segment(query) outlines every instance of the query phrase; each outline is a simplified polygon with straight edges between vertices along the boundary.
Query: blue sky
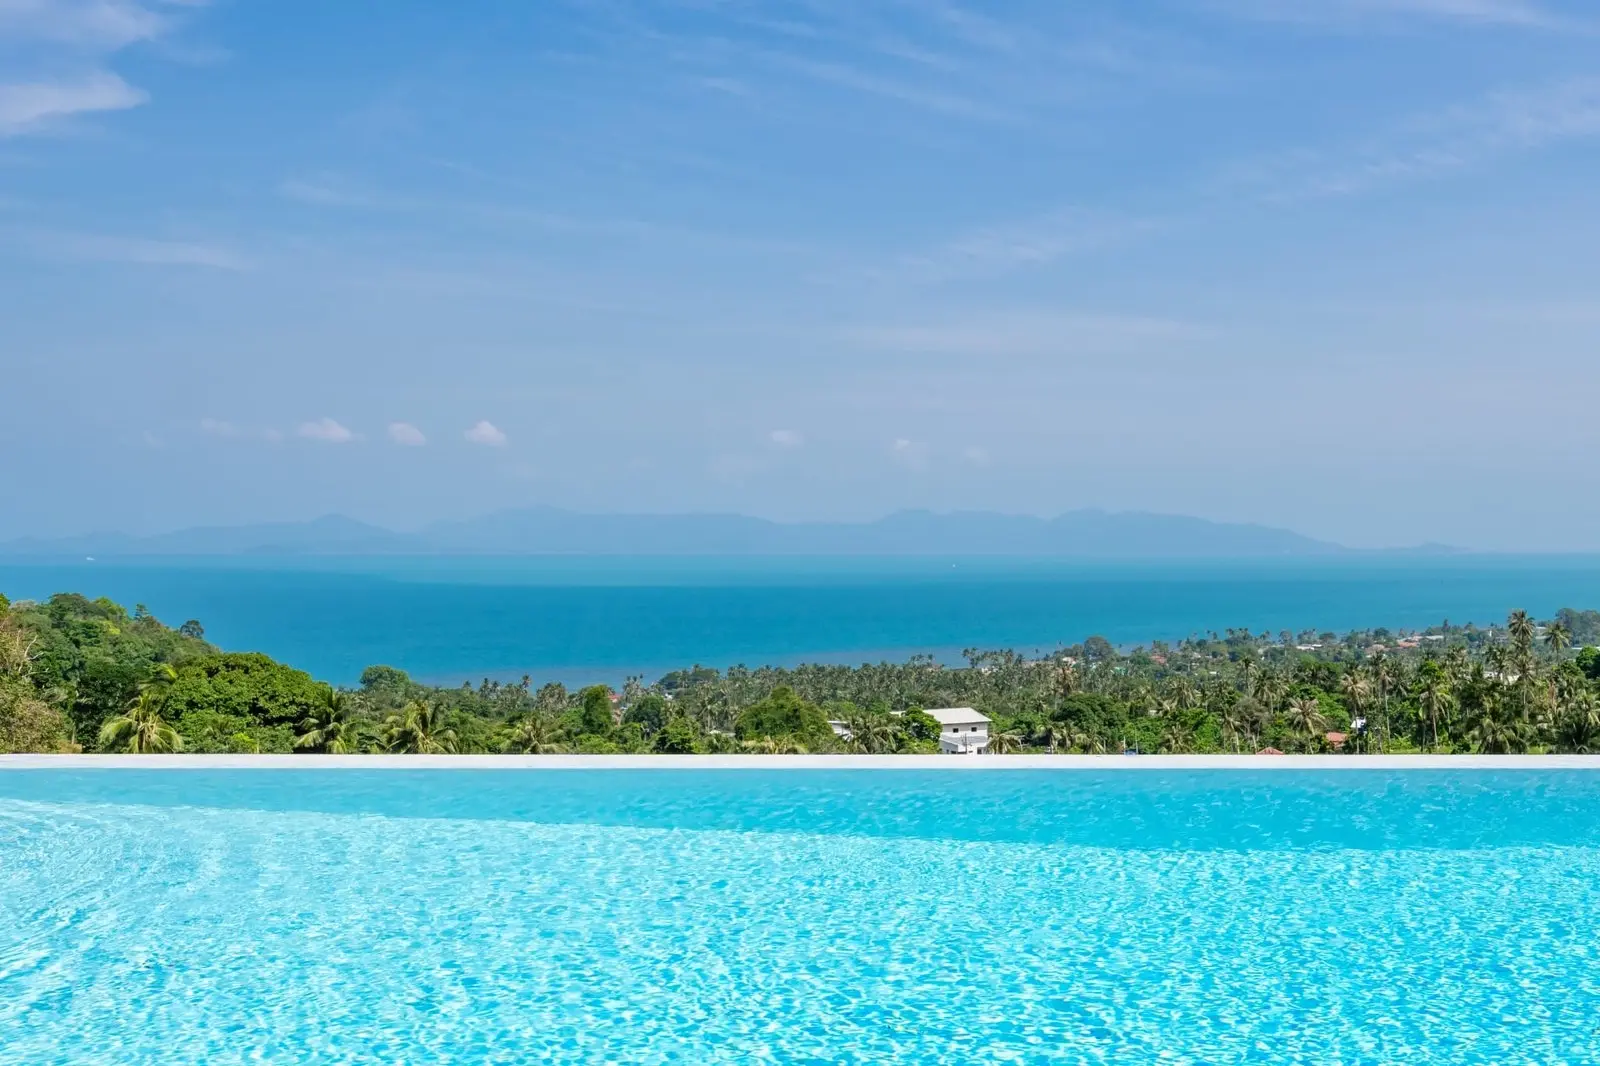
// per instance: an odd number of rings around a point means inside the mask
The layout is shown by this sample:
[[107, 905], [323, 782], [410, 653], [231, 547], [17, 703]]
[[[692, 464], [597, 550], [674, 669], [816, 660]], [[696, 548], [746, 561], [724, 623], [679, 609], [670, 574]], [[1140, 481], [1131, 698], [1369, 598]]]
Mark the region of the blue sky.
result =
[[1600, 8], [1567, 0], [1187, 0], [957, 3], [940, 0], [390, 0], [380, 7], [295, 0], [0, 0], [0, 536], [294, 518], [336, 511], [396, 526], [538, 502], [597, 510], [733, 510], [781, 518], [866, 517], [907, 506], [1049, 513], [1090, 505], [1266, 522], [1362, 546], [1439, 540], [1488, 548], [1600, 548], [1600, 196]]

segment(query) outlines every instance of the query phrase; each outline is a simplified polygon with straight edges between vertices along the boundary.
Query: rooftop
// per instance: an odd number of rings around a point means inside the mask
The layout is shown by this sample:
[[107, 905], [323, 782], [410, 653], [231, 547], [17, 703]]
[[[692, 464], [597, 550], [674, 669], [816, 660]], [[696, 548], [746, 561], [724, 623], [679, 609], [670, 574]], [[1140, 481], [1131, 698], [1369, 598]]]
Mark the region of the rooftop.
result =
[[971, 708], [946, 708], [944, 709], [929, 709], [924, 712], [935, 720], [942, 726], [966, 725], [975, 724], [986, 724], [991, 721], [988, 717]]

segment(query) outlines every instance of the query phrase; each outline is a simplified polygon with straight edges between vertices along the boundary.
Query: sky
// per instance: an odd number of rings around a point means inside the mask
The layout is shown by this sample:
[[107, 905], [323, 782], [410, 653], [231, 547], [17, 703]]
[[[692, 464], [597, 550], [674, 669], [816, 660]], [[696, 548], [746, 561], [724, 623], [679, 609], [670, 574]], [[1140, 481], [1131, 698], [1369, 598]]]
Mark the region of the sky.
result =
[[296, 519], [337, 512], [399, 528], [537, 503], [594, 511], [734, 511], [783, 519], [861, 519], [908, 507], [1050, 514], [1089, 506], [1262, 522], [1361, 547], [1436, 541], [1492, 550], [1600, 550], [1600, 7], [1575, 0], [1142, 0], [388, 0], [381, 6], [290, 0], [0, 0], [0, 538]]

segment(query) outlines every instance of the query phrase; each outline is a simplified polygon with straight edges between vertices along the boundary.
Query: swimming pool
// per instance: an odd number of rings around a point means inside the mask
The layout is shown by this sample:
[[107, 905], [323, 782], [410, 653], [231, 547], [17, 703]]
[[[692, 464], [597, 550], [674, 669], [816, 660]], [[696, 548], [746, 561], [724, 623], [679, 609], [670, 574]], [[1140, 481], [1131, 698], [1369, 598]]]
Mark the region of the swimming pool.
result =
[[8, 1064], [706, 1062], [1427, 1063], [1600, 1063], [1600, 773], [1577, 771], [1211, 771], [493, 770], [148, 770], [0, 769], [0, 1060]]

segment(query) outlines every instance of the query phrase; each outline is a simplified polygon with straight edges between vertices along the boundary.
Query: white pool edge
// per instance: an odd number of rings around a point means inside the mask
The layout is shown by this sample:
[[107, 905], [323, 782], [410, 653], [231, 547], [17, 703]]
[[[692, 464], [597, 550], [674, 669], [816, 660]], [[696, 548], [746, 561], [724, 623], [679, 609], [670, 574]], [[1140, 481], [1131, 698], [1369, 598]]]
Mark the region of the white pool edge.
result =
[[1502, 756], [1460, 755], [1317, 756], [1195, 755], [1086, 756], [1037, 754], [1004, 756], [894, 755], [560, 755], [531, 756], [503, 755], [0, 755], [0, 770], [98, 770], [121, 769], [200, 770], [318, 770], [341, 769], [394, 770], [444, 769], [469, 770], [916, 770], [1001, 772], [1023, 770], [1081, 771], [1239, 770], [1266, 771], [1523, 770], [1600, 770], [1600, 755]]

